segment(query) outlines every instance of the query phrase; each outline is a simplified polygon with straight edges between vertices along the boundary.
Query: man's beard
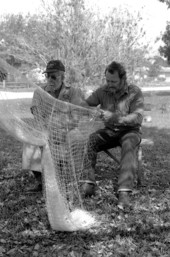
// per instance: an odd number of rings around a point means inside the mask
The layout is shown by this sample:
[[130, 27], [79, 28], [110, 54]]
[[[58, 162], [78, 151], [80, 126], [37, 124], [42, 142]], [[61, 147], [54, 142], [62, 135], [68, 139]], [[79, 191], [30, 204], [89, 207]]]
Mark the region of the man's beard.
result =
[[120, 90], [114, 87], [111, 87], [107, 86], [107, 88], [110, 93], [114, 93], [114, 94], [118, 92]]
[[61, 85], [57, 85], [50, 83], [48, 85], [47, 83], [47, 88], [52, 92], [54, 92], [61, 89], [62, 83]]

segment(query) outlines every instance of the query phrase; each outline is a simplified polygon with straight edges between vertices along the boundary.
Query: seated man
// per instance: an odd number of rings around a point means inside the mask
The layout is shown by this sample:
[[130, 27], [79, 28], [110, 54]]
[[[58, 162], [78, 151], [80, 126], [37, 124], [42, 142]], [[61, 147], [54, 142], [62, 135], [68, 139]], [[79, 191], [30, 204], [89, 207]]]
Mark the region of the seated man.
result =
[[133, 188], [135, 174], [137, 167], [136, 152], [141, 140], [141, 126], [143, 118], [144, 100], [141, 90], [137, 86], [127, 83], [125, 68], [119, 63], [113, 62], [108, 65], [105, 71], [106, 83], [104, 86], [99, 88], [90, 95], [86, 100], [87, 104], [90, 106], [101, 106], [101, 117], [104, 123], [104, 128], [98, 130], [90, 135], [88, 146], [88, 157], [91, 161], [91, 168], [89, 171], [89, 178], [92, 182], [88, 184], [84, 187], [91, 195], [95, 193], [95, 168], [97, 152], [107, 149], [119, 146], [121, 147], [121, 161], [118, 182], [118, 193], [119, 197], [118, 202], [118, 207], [123, 208], [130, 204], [129, 194]]
[[[45, 71], [43, 72], [46, 74], [47, 84], [42, 89], [55, 98], [63, 101], [68, 102], [79, 105], [83, 96], [80, 90], [74, 88], [69, 85], [65, 85], [64, 80], [65, 67], [60, 60], [53, 60], [48, 63]], [[32, 171], [37, 181], [37, 184], [35, 188], [31, 188], [30, 191], [33, 191], [37, 192], [42, 190], [41, 171], [41, 148], [28, 144], [24, 144], [22, 159], [22, 168], [28, 170]], [[54, 106], [50, 102], [45, 104], [45, 98], [41, 96], [37, 88], [34, 93], [32, 102], [31, 111], [36, 121], [37, 118], [42, 126], [41, 122], [42, 120], [44, 124], [44, 128], [49, 122], [49, 118], [54, 118], [56, 124], [57, 122], [57, 118], [54, 112]], [[63, 113], [65, 111], [61, 105]], [[51, 135], [54, 131], [50, 131]], [[62, 118], [60, 114], [60, 120]], [[63, 117], [63, 123], [65, 120]], [[50, 112], [51, 109], [51, 114]]]

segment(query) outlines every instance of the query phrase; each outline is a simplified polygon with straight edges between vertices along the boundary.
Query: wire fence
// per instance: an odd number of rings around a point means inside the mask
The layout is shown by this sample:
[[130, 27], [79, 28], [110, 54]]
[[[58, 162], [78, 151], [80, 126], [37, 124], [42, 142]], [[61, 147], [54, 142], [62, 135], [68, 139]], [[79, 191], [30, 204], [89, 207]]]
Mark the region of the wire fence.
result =
[[[3, 90], [10, 89], [29, 89], [34, 88], [34, 87], [33, 83], [25, 82], [8, 82], [4, 80], [3, 82], [0, 82], [0, 89], [5, 89]], [[41, 87], [43, 84], [44, 83], [36, 82], [35, 83], [37, 87], [37, 85]]]

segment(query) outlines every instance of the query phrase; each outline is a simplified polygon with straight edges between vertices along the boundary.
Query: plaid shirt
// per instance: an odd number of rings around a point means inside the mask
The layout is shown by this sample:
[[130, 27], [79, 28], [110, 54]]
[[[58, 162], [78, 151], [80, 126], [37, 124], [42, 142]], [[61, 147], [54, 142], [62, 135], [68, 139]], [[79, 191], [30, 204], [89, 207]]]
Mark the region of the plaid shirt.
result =
[[[96, 106], [101, 105], [101, 109], [110, 111], [113, 113], [113, 117], [108, 120], [109, 121], [105, 123], [105, 126], [111, 129], [116, 130], [136, 129], [139, 130], [141, 126], [143, 118], [144, 106], [144, 99], [141, 89], [134, 85], [126, 85], [126, 87], [121, 91], [116, 94], [111, 93], [108, 88], [107, 86], [101, 87], [94, 91], [91, 96], [89, 96], [86, 100], [89, 106]], [[115, 121], [115, 114], [117, 114], [118, 118], [116, 122]]]

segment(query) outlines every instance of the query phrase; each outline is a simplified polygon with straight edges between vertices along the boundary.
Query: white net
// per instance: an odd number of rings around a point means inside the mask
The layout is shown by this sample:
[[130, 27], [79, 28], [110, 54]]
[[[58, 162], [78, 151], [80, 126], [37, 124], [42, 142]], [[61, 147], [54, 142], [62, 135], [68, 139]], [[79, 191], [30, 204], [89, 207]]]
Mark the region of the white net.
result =
[[[0, 93], [0, 126], [17, 139], [24, 143], [24, 145], [32, 145], [33, 148], [38, 149], [41, 156], [41, 164], [43, 173], [44, 185], [44, 189], [48, 216], [52, 228], [58, 231], [74, 231], [80, 229], [88, 228], [95, 222], [95, 218], [88, 212], [85, 209], [83, 205], [81, 187], [82, 189], [82, 182], [87, 179], [87, 171], [90, 163], [87, 157], [87, 144], [89, 136], [95, 128], [96, 111], [84, 108], [62, 101], [56, 99], [37, 86], [32, 84], [34, 91], [27, 94], [19, 93], [12, 93], [2, 87]], [[8, 71], [8, 75], [12, 75], [21, 80], [19, 73], [1, 59], [0, 64]]]

